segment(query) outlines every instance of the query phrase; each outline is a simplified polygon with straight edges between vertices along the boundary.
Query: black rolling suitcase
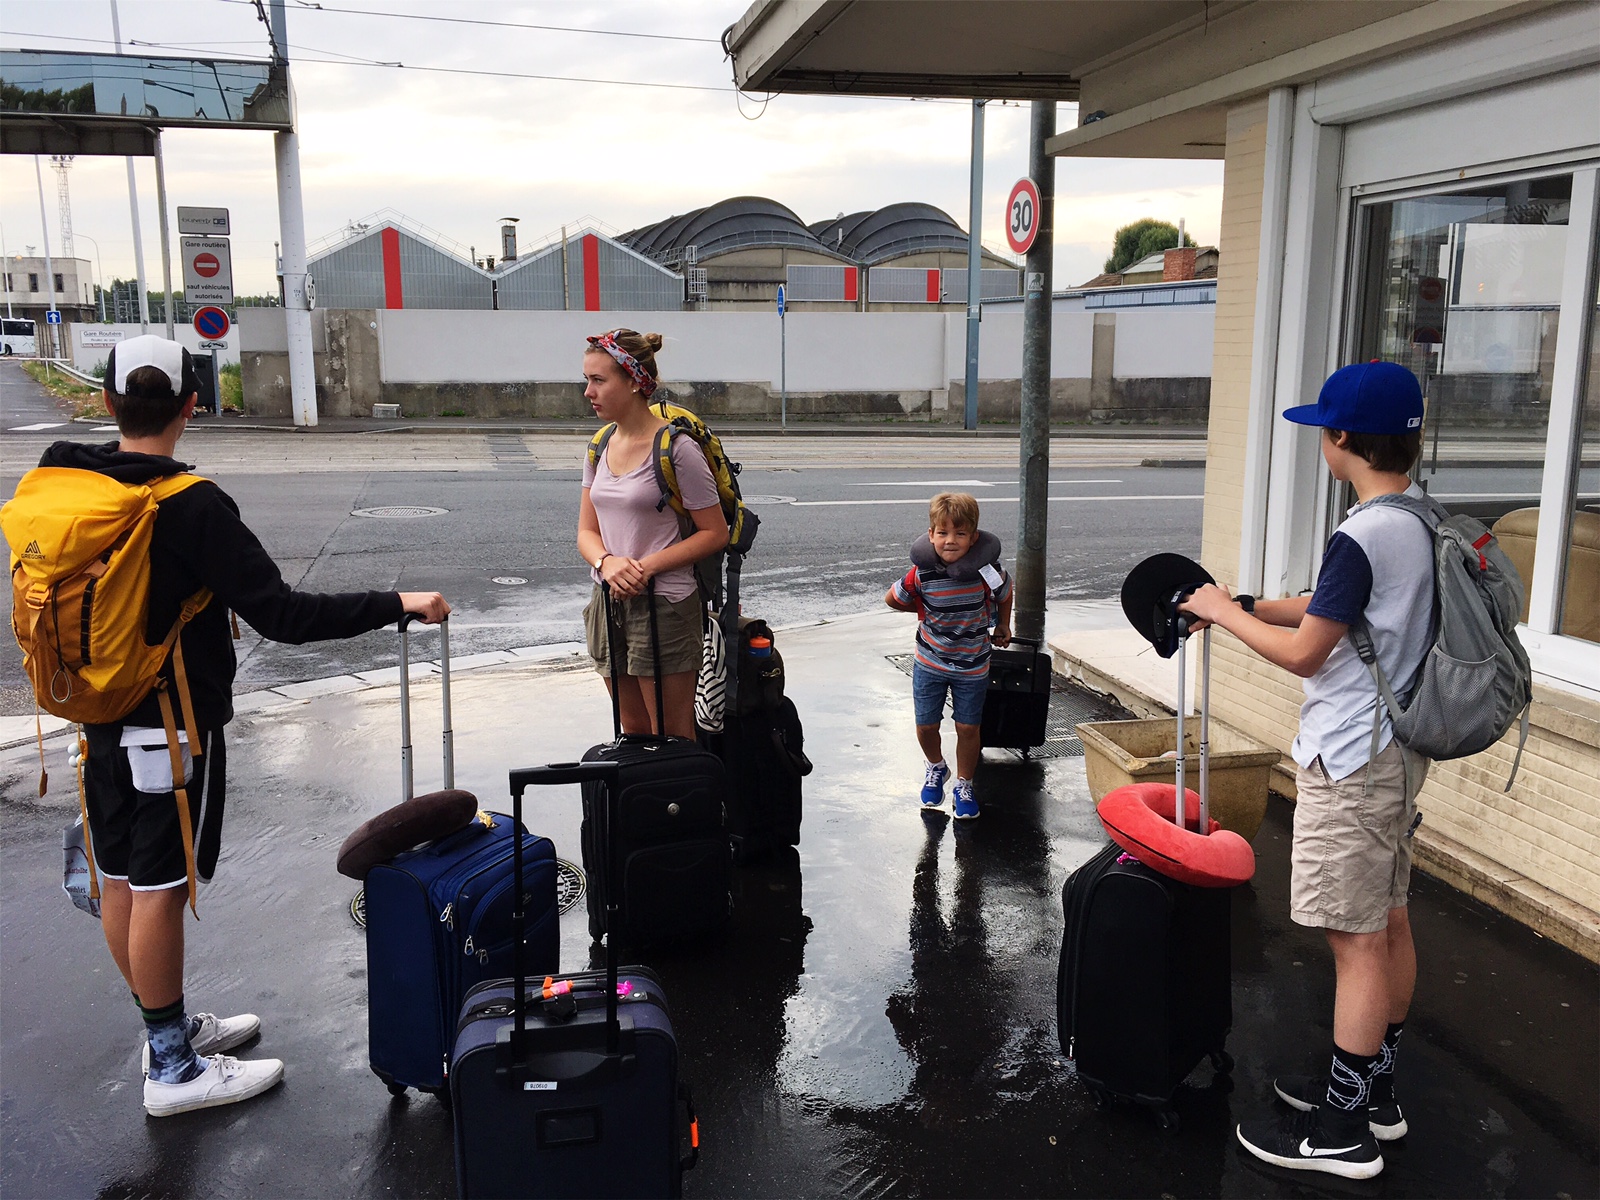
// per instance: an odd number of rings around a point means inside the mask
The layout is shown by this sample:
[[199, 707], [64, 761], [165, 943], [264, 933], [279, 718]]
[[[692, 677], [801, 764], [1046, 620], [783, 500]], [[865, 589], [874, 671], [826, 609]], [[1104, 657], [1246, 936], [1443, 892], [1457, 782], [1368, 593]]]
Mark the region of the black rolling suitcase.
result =
[[[675, 1197], [681, 1194], [681, 1176], [698, 1158], [698, 1129], [688, 1088], [679, 1077], [678, 1047], [659, 980], [641, 967], [618, 968], [616, 939], [607, 939], [606, 970], [527, 982], [521, 953], [514, 955], [514, 977], [481, 984], [466, 996], [458, 1024], [451, 1074], [458, 1186], [461, 1197]], [[514, 770], [509, 777], [518, 829], [525, 787], [579, 782], [604, 798], [595, 811], [602, 847], [624, 769], [618, 763], [590, 762]]]
[[[726, 805], [729, 833], [735, 861], [742, 864], [799, 842], [802, 813], [802, 780], [813, 768], [804, 751], [803, 729], [796, 706], [784, 694], [785, 673], [772, 631], [764, 620], [740, 618], [736, 623], [736, 645], [727, 679], [727, 703], [721, 731], [701, 733], [702, 743], [723, 761], [727, 782]], [[766, 641], [765, 654], [752, 647], [752, 639]], [[736, 577], [730, 568], [730, 586]]]
[[[632, 946], [693, 940], [721, 930], [729, 919], [731, 859], [724, 807], [725, 773], [721, 760], [696, 742], [663, 734], [623, 735], [617, 693], [618, 655], [610, 654], [615, 740], [588, 749], [583, 761], [615, 764], [619, 768], [614, 796], [617, 817], [610, 831], [614, 844], [608, 850], [602, 838], [600, 814], [608, 793], [592, 781], [583, 787], [582, 855], [590, 886], [587, 892], [589, 930], [596, 941], [609, 932], [612, 940]], [[658, 638], [652, 590], [650, 620], [658, 715], [662, 710]], [[603, 589], [608, 632], [611, 627], [609, 589]]]
[[[1233, 1063], [1224, 1046], [1231, 1027], [1231, 888], [1200, 887], [1176, 881], [1136, 861], [1113, 842], [1068, 877], [1063, 889], [1065, 932], [1058, 976], [1058, 1030], [1061, 1047], [1098, 1104], [1117, 1097], [1154, 1108], [1164, 1128], [1176, 1129], [1178, 1120], [1170, 1104], [1176, 1089], [1207, 1055], [1218, 1073], [1231, 1071]], [[1177, 788], [1184, 788], [1184, 662], [1182, 640], [1178, 641], [1179, 689]], [[1208, 757], [1204, 734], [1201, 749], [1201, 828], [1205, 828]], [[1203, 728], [1209, 701], [1209, 629], [1200, 691]]]
[[991, 653], [988, 684], [981, 723], [982, 745], [986, 747], [1009, 748], [1025, 751], [1045, 744], [1053, 673], [1051, 657], [1036, 643], [1014, 638], [1013, 646], [1021, 643], [1030, 649], [993, 649]]

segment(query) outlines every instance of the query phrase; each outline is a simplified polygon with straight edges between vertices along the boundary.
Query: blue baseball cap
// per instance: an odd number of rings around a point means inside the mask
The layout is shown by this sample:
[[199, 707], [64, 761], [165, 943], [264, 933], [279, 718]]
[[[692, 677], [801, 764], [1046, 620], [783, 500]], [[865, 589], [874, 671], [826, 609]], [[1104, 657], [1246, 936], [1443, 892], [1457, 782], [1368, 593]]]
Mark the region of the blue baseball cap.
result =
[[1316, 403], [1289, 408], [1282, 414], [1286, 419], [1301, 424], [1357, 433], [1401, 435], [1421, 429], [1424, 413], [1423, 395], [1415, 375], [1400, 364], [1376, 361], [1341, 367], [1325, 381]]

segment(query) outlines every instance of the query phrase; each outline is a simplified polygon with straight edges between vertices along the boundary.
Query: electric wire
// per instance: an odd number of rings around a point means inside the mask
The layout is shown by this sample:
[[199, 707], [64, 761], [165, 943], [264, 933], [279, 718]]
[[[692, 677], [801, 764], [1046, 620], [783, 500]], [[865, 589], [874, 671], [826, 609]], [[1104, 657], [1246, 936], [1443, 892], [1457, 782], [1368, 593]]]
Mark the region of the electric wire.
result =
[[[655, 40], [718, 44], [719, 39], [713, 38], [653, 33], [627, 30], [614, 30], [493, 20], [478, 18], [450, 17], [433, 14], [416, 14], [342, 7], [304, 0], [295, 0], [296, 11], [333, 13], [402, 20], [426, 21], [550, 32], [558, 32]], [[257, 0], [222, 0], [227, 3], [253, 5]]]

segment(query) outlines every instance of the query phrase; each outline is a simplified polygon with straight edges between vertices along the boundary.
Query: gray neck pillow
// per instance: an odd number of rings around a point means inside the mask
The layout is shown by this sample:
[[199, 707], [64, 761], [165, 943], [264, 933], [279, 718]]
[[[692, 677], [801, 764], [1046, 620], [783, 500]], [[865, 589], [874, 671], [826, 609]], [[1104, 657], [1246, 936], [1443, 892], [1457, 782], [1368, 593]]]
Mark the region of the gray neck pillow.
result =
[[951, 579], [968, 580], [977, 578], [982, 567], [995, 563], [1001, 555], [1002, 545], [997, 536], [980, 529], [972, 548], [960, 559], [953, 563], [944, 563], [933, 548], [928, 534], [924, 533], [911, 545], [910, 560], [919, 569], [942, 568]]

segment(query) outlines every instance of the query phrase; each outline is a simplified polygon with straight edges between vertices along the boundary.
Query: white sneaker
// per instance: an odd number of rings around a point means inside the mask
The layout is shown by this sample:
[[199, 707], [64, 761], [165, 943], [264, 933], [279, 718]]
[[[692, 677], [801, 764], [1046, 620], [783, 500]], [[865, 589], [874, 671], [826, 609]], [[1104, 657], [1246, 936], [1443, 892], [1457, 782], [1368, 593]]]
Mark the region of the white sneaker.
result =
[[[255, 1013], [245, 1013], [230, 1017], [218, 1017], [210, 1013], [191, 1014], [191, 1021], [199, 1021], [195, 1032], [190, 1039], [190, 1046], [196, 1056], [202, 1058], [231, 1050], [247, 1041], [259, 1032], [261, 1021]], [[150, 1065], [150, 1051], [147, 1039], [142, 1050], [142, 1072], [148, 1078]]]
[[206, 1060], [206, 1070], [188, 1082], [172, 1084], [160, 1083], [148, 1078], [144, 1080], [144, 1103], [149, 1116], [160, 1117], [238, 1102], [265, 1092], [280, 1082], [284, 1073], [284, 1064], [279, 1059], [241, 1060], [217, 1053]]

